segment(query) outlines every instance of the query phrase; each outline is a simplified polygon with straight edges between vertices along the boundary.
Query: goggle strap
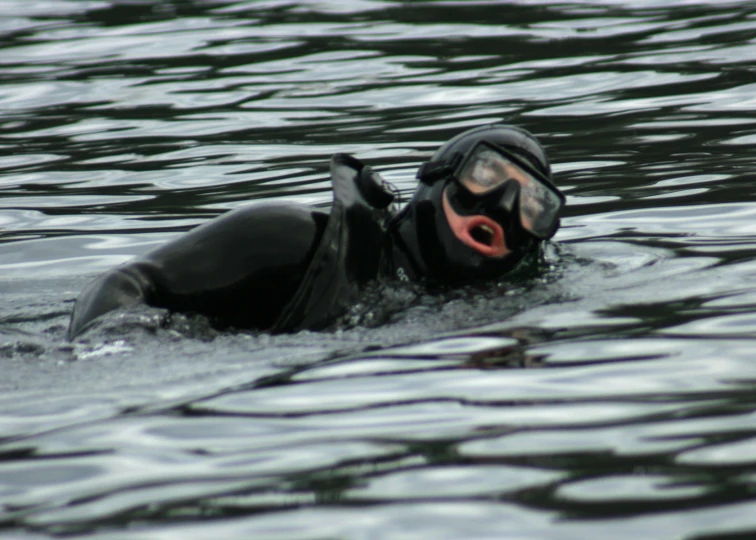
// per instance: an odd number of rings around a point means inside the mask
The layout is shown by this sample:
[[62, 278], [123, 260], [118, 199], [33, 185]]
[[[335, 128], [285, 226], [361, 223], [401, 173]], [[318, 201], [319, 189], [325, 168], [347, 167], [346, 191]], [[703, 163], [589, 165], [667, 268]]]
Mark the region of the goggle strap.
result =
[[463, 156], [456, 152], [449, 161], [429, 161], [422, 164], [419, 168], [417, 174], [417, 179], [427, 185], [433, 185], [436, 181], [450, 177], [456, 170]]

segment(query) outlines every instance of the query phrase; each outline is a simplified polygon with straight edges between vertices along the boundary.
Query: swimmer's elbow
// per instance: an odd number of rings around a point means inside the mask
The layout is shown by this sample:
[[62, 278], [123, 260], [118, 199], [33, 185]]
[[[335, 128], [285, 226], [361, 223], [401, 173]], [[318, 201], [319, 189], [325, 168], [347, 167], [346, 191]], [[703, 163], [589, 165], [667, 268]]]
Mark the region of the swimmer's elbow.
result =
[[113, 269], [102, 275], [86, 286], [76, 300], [66, 337], [70, 341], [83, 332], [95, 319], [113, 310], [147, 302], [149, 292], [151, 288], [150, 280], [136, 266], [129, 265]]

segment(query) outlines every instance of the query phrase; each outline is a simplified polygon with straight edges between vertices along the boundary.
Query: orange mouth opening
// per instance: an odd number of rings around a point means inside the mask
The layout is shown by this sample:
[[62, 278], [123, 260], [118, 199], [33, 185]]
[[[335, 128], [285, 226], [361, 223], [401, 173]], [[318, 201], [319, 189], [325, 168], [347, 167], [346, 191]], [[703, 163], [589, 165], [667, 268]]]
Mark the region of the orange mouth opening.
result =
[[502, 258], [512, 252], [506, 246], [503, 228], [495, 221], [483, 215], [461, 216], [453, 210], [448, 200], [445, 189], [442, 195], [442, 204], [446, 219], [456, 237], [463, 243], [485, 256], [495, 258]]

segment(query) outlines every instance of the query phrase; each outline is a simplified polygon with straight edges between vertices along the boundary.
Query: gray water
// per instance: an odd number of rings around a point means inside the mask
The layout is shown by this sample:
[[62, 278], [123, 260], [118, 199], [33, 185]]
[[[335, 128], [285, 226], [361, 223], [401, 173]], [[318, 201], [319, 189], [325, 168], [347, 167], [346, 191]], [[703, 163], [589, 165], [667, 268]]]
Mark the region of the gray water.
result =
[[[756, 176], [756, 8], [751, 1], [584, 0], [495, 2], [269, 1], [10, 0], [0, 3], [0, 520], [3, 538], [212, 539], [230, 538], [737, 539], [756, 537]], [[398, 288], [355, 307], [352, 320], [329, 332], [277, 335], [217, 332], [204, 319], [146, 308], [113, 314], [72, 345], [63, 339], [74, 297], [92, 277], [232, 208], [266, 197], [328, 207], [327, 160], [334, 152], [349, 152], [380, 170], [406, 196], [415, 188], [414, 171], [444, 140], [469, 127], [492, 121], [514, 122], [537, 134], [553, 159], [556, 182], [569, 198], [562, 226], [537, 273], [438, 295]]]

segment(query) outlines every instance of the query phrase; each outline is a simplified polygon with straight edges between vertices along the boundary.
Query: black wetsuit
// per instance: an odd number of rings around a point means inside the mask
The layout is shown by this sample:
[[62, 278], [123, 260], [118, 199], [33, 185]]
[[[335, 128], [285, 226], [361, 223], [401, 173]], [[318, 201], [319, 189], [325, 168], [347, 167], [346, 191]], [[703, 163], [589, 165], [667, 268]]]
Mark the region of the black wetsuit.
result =
[[393, 196], [370, 169], [351, 156], [336, 154], [331, 161], [334, 201], [330, 213], [299, 205], [275, 202], [255, 204], [229, 212], [132, 261], [108, 271], [87, 286], [77, 299], [68, 332], [69, 338], [75, 337], [95, 318], [115, 309], [141, 303], [174, 311], [201, 313], [220, 326], [288, 331], [323, 328], [357, 298], [359, 288], [378, 275], [385, 244], [385, 223]]

